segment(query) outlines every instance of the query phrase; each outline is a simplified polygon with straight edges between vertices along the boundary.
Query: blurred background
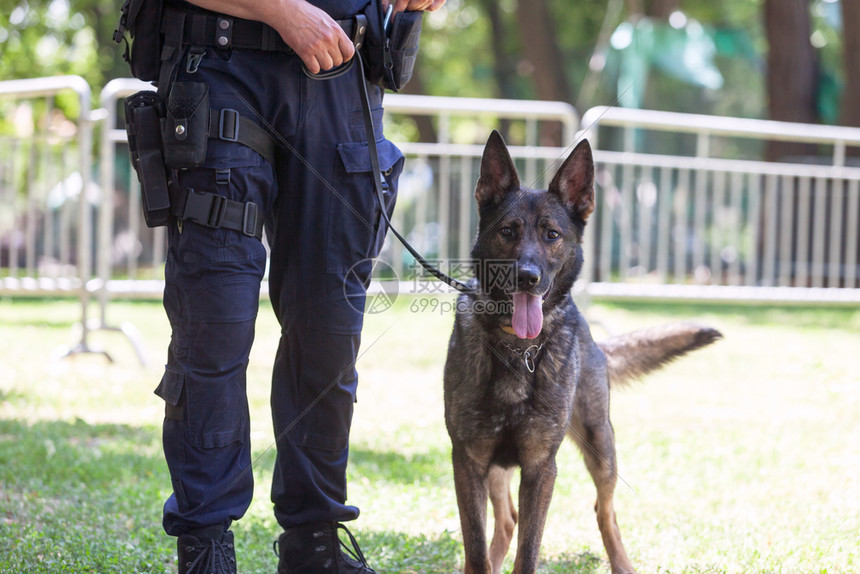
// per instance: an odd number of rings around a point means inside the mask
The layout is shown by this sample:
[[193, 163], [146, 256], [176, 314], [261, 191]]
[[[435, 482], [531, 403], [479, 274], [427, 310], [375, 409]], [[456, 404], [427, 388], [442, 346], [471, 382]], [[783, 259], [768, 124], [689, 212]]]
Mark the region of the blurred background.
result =
[[[860, 91], [860, 7], [856, 2], [831, 0], [598, 0], [449, 0], [443, 9], [426, 17], [417, 74], [406, 91], [429, 95], [569, 101], [582, 111], [598, 104], [810, 123], [860, 125], [860, 111], [856, 105]], [[113, 78], [129, 76], [112, 37], [120, 3], [108, 0], [1, 0], [0, 7], [0, 80], [67, 74], [82, 75], [96, 91]]]
[[[491, 128], [503, 131], [524, 184], [544, 188], [571, 146], [586, 136], [595, 150], [597, 207], [585, 232], [585, 267], [574, 293], [598, 337], [670, 321], [697, 320], [719, 328], [727, 338], [612, 400], [620, 463], [619, 520], [631, 556], [642, 572], [857, 572], [860, 564], [860, 385], [856, 354], [860, 339], [860, 0], [449, 0], [443, 9], [425, 16], [416, 73], [402, 94], [386, 94], [385, 132], [407, 155], [393, 223], [424, 255], [448, 273], [467, 272], [477, 220], [473, 196], [484, 142]], [[170, 331], [161, 303], [166, 228], [148, 229], [140, 213], [139, 183], [129, 164], [122, 110], [124, 97], [150, 86], [131, 79], [112, 37], [122, 0], [0, 0], [0, 572], [175, 572], [175, 546], [160, 530], [160, 505], [171, 489], [161, 453], [162, 402], [152, 392], [161, 377]], [[362, 390], [351, 441], [350, 497], [365, 510], [355, 532], [379, 572], [450, 574], [459, 571], [462, 549], [443, 415], [441, 378], [454, 298], [426, 277], [391, 236], [381, 252], [383, 274], [372, 282], [361, 361]], [[268, 388], [280, 330], [266, 301], [264, 282], [257, 338], [247, 374], [257, 495], [249, 514], [236, 527], [243, 572], [271, 572], [274, 523], [266, 494], [273, 460]], [[605, 573], [604, 553], [592, 514], [593, 490], [576, 449], [566, 447], [542, 554], [541, 574]]]

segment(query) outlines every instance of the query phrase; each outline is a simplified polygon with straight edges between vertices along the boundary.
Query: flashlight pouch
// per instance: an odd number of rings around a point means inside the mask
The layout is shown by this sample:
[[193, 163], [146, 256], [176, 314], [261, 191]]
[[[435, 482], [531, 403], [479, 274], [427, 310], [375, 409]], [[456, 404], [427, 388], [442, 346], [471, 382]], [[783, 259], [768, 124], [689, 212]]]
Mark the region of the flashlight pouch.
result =
[[168, 185], [168, 176], [162, 152], [160, 123], [163, 115], [163, 105], [157, 93], [153, 91], [141, 91], [125, 99], [126, 126], [131, 164], [136, 171], [140, 184], [144, 219], [148, 227], [156, 227], [168, 224], [170, 214], [170, 201]]

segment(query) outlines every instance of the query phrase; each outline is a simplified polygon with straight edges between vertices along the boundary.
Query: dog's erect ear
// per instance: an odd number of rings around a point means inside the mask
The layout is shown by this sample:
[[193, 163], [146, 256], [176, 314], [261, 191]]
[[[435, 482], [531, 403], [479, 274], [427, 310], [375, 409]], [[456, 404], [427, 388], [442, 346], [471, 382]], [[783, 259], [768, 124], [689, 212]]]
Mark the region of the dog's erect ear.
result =
[[594, 210], [595, 206], [594, 179], [594, 165], [591, 147], [587, 140], [582, 140], [574, 149], [558, 171], [549, 187], [549, 191], [559, 196], [567, 209], [581, 217], [584, 222]]
[[494, 129], [490, 135], [484, 150], [480, 170], [480, 176], [476, 188], [475, 195], [479, 206], [489, 205], [497, 203], [508, 193], [519, 189], [519, 182], [515, 166], [511, 158], [501, 134]]

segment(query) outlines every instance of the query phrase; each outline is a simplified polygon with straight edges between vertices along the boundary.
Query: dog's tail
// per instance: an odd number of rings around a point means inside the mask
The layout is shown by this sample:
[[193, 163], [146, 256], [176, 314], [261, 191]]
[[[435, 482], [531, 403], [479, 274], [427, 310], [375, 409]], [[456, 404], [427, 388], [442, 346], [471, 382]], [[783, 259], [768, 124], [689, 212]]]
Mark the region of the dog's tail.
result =
[[691, 351], [704, 347], [722, 338], [722, 334], [715, 329], [689, 322], [644, 329], [613, 337], [606, 341], [597, 344], [606, 356], [610, 385], [615, 386], [628, 384], [650, 372], [656, 370]]

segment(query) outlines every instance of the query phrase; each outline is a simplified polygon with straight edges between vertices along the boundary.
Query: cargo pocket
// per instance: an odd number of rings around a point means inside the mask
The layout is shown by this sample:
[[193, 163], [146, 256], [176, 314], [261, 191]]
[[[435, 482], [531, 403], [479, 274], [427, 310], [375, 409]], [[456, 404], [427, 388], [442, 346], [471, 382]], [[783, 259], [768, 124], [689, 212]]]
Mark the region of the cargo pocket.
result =
[[[370, 178], [371, 166], [368, 144], [363, 142], [338, 143], [338, 153], [344, 178], [344, 185], [335, 186], [338, 195], [332, 198], [329, 222], [329, 258], [326, 269], [330, 272], [345, 272], [357, 261], [377, 256], [382, 246], [386, 230], [376, 191]], [[377, 141], [380, 169], [385, 181], [383, 188], [385, 208], [389, 215], [393, 212], [397, 193], [397, 180], [403, 168], [403, 153], [387, 139]]]
[[216, 385], [189, 380], [185, 373], [167, 367], [164, 375], [154, 394], [165, 400], [165, 418], [169, 421], [175, 421], [179, 426], [174, 427], [179, 432], [184, 432], [184, 437], [174, 436], [173, 440], [187, 440], [191, 444], [200, 448], [217, 448], [243, 441], [247, 431], [248, 407], [241, 393], [234, 391], [239, 387], [230, 384]]
[[168, 367], [154, 393], [165, 401], [165, 418], [169, 420], [181, 421], [185, 419], [183, 394], [185, 377], [183, 373], [173, 370]]
[[309, 429], [300, 427], [294, 435], [298, 444], [303, 447], [314, 449], [318, 451], [330, 453], [342, 453], [348, 446], [349, 439], [348, 432], [340, 433], [336, 433], [332, 431], [326, 432], [320, 432], [320, 429]]

